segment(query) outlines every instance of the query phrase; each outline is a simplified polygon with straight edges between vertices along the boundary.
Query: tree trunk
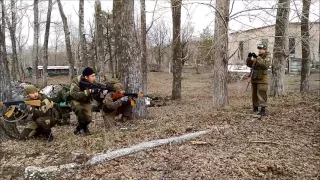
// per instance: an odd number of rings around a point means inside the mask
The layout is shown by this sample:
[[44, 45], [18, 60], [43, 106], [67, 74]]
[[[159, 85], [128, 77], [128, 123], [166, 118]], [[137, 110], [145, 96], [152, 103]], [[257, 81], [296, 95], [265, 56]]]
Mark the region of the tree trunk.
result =
[[173, 38], [172, 51], [173, 71], [172, 95], [171, 99], [172, 98], [173, 100], [177, 99], [181, 99], [181, 80], [182, 70], [181, 49], [181, 39], [180, 35], [181, 27], [181, 10], [182, 0], [171, 0], [172, 15], [173, 23]]
[[[1, 68], [0, 75], [0, 101], [11, 101], [12, 99], [11, 80], [8, 65], [5, 40], [5, 21], [4, 4], [3, 0], [0, 0], [0, 11], [1, 9], [0, 18], [0, 24], [1, 22], [0, 29], [0, 70]], [[20, 135], [18, 131], [15, 123], [10, 123], [6, 121], [0, 120], [0, 142], [2, 142], [9, 139], [16, 138]], [[0, 114], [1, 117], [3, 113], [4, 112], [2, 108], [1, 110], [2, 114]]]
[[213, 55], [212, 59], [213, 65], [213, 107], [223, 107], [229, 105], [228, 97], [227, 80], [228, 72], [227, 74], [228, 58], [228, 32], [229, 10], [229, 4], [230, 0], [217, 0], [216, 2], [215, 23], [214, 34]]
[[114, 50], [114, 58], [115, 64], [116, 78], [120, 78], [118, 77], [122, 75], [120, 75], [122, 71], [123, 71], [121, 66], [119, 65], [120, 63], [120, 52], [122, 48], [121, 41], [118, 37], [121, 37], [121, 32], [123, 27], [121, 23], [122, 19], [121, 20], [122, 14], [122, 4], [123, 4], [122, 0], [113, 0], [113, 27], [114, 31], [113, 32], [113, 37], [115, 37], [114, 41], [115, 45]]
[[48, 7], [46, 23], [45, 35], [44, 39], [43, 50], [43, 87], [46, 87], [47, 85], [47, 78], [48, 74], [47, 70], [48, 62], [48, 44], [50, 28], [51, 18], [52, 4], [52, 0], [49, 0], [48, 3]]
[[80, 48], [80, 61], [82, 68], [82, 69], [88, 66], [88, 61], [86, 55], [86, 46], [85, 41], [84, 24], [84, 0], [79, 0], [79, 30]]
[[147, 74], [148, 70], [147, 59], [147, 52], [146, 35], [147, 35], [146, 28], [146, 10], [145, 0], [140, 0], [141, 21], [141, 38], [142, 56], [142, 61], [141, 59], [142, 67], [142, 80], [143, 90], [142, 92], [146, 94], [147, 92]]
[[101, 78], [104, 74], [105, 76], [105, 67], [104, 63], [105, 57], [104, 51], [103, 36], [103, 32], [102, 17], [101, 4], [100, 0], [96, 0], [95, 3], [95, 14], [96, 32], [95, 38], [96, 37], [97, 57], [99, 66], [99, 72]]
[[[140, 52], [140, 48], [134, 23], [134, 1], [129, 1], [122, 4], [122, 21], [121, 23], [123, 27], [121, 30], [121, 35], [120, 39], [122, 47], [121, 52], [121, 57], [120, 55], [121, 61], [122, 71], [121, 73], [122, 75], [120, 80], [124, 83], [127, 92], [132, 93], [139, 93], [143, 91], [142, 76], [142, 71], [141, 62], [142, 56]], [[147, 109], [144, 98], [137, 98], [136, 101], [136, 105], [133, 110], [134, 112], [134, 117], [138, 118], [142, 118], [142, 119], [147, 117]]]
[[19, 69], [17, 52], [16, 39], [16, 26], [17, 22], [16, 17], [16, 4], [15, 0], [11, 0], [10, 2], [11, 16], [11, 24], [8, 17], [6, 17], [8, 26], [9, 29], [12, 46], [12, 65], [11, 72], [13, 80], [21, 80], [20, 72]]
[[39, 59], [38, 55], [39, 43], [38, 45], [39, 37], [39, 13], [38, 6], [39, 0], [34, 0], [34, 31], [33, 48], [33, 67], [32, 71], [33, 83], [37, 88], [38, 84], [38, 67]]
[[272, 78], [271, 90], [270, 93], [271, 95], [276, 97], [280, 97], [284, 95], [284, 89], [285, 71], [286, 61], [288, 49], [288, 39], [287, 34], [289, 21], [288, 20], [289, 16], [290, 0], [279, 0], [278, 2], [278, 6], [276, 19], [275, 32], [275, 40], [273, 52]]
[[111, 15], [107, 14], [106, 27], [106, 39], [107, 43], [106, 41], [108, 47], [109, 57], [109, 67], [111, 71], [112, 78], [116, 77], [115, 76], [115, 73], [114, 60], [112, 52], [112, 47], [111, 43], [112, 39], [110, 31], [112, 30], [110, 30], [111, 28], [109, 22], [110, 17], [109, 16]]
[[70, 40], [70, 33], [66, 16], [65, 16], [61, 2], [61, 0], [57, 0], [57, 1], [59, 8], [60, 15], [63, 23], [63, 26], [65, 35], [65, 39], [67, 55], [68, 59], [69, 67], [69, 74], [71, 80], [73, 78], [75, 73], [74, 72], [74, 61], [72, 56], [72, 52]]
[[300, 88], [300, 92], [306, 92], [309, 90], [309, 86], [310, 66], [311, 62], [310, 53], [310, 48], [309, 37], [310, 39], [309, 30], [309, 16], [311, 0], [303, 0], [303, 6], [301, 18], [301, 30], [302, 54], [302, 60], [301, 77]]
[[[10, 75], [9, 62], [7, 58], [6, 45], [6, 41], [5, 36], [6, 38], [5, 29], [5, 10], [4, 1], [2, 0], [0, 0], [0, 4], [1, 8], [0, 9], [1, 10], [0, 17], [1, 25], [0, 27], [2, 31], [0, 31], [0, 36], [2, 41], [1, 42], [0, 47], [2, 51], [2, 59], [1, 63], [3, 63], [3, 67], [0, 68], [3, 69], [5, 68], [5, 71], [2, 72], [9, 77], [9, 83], [10, 81]], [[10, 93], [10, 97], [11, 97], [11, 88], [8, 92]], [[11, 87], [11, 85], [10, 83], [10, 89]], [[3, 92], [2, 90], [1, 92]], [[6, 97], [5, 95], [4, 97]]]

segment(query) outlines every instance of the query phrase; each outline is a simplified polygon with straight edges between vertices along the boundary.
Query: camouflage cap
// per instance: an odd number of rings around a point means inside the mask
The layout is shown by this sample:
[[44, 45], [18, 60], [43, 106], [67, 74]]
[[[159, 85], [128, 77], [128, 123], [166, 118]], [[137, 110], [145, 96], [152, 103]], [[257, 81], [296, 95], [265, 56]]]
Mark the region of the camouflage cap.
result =
[[258, 44], [257, 47], [257, 49], [262, 49], [267, 50], [267, 45], [265, 44]]
[[38, 89], [33, 85], [28, 85], [24, 87], [24, 89], [26, 93], [27, 94], [31, 94], [35, 92], [38, 92]]
[[121, 83], [115, 83], [114, 86], [115, 91], [118, 92], [121, 90], [124, 90], [124, 85]]

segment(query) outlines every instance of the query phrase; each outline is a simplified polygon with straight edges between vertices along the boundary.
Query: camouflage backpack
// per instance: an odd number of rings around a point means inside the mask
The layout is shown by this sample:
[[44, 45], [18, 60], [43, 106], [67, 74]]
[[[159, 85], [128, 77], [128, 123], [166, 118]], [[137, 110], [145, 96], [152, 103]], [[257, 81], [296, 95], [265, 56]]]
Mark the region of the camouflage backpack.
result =
[[70, 124], [70, 114], [71, 110], [70, 103], [71, 98], [70, 93], [70, 85], [64, 85], [59, 84], [55, 85], [51, 85], [47, 86], [41, 90], [42, 93], [46, 95], [50, 98], [55, 102], [54, 111], [53, 117], [57, 120], [58, 124], [59, 125]]

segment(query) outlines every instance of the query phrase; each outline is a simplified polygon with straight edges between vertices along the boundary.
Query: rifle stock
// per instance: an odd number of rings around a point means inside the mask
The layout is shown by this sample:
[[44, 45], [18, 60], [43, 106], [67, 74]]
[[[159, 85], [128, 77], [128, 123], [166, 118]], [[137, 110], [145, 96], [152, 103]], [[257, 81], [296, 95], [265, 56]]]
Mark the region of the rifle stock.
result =
[[39, 100], [29, 100], [25, 101], [18, 101], [4, 102], [0, 102], [0, 107], [4, 106], [8, 106], [15, 105], [24, 104], [34, 106], [39, 106], [41, 105], [41, 101]]
[[9, 109], [5, 114], [5, 115], [7, 118], [11, 117], [15, 109], [15, 106], [13, 105], [11, 105]]

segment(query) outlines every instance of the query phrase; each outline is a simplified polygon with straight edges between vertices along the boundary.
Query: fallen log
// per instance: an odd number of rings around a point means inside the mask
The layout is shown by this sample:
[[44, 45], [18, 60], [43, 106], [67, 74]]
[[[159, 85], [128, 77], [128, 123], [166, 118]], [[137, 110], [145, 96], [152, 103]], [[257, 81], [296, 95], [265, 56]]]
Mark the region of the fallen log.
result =
[[[25, 178], [29, 179], [33, 179], [46, 178], [50, 176], [49, 173], [60, 171], [64, 169], [78, 168], [83, 166], [94, 165], [106, 162], [117, 158], [135, 153], [141, 151], [149, 149], [163, 145], [171, 143], [181, 143], [205, 134], [211, 133], [213, 130], [208, 130], [204, 131], [200, 131], [179, 136], [167, 138], [168, 139], [163, 139], [153, 140], [145, 142], [140, 143], [127, 148], [123, 148], [102, 154], [99, 154], [94, 156], [86, 162], [82, 164], [76, 163], [72, 163], [56, 166], [51, 166], [43, 168], [34, 166], [29, 166], [25, 168]], [[227, 127], [216, 127], [213, 129], [219, 131], [219, 129], [224, 129]]]

